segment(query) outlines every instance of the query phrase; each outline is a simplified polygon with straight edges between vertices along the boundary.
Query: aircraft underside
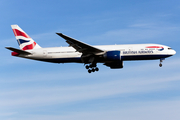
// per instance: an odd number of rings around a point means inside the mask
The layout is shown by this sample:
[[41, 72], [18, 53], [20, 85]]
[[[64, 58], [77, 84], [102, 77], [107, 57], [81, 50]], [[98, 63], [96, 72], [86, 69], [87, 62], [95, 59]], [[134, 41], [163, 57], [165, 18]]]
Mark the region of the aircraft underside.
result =
[[[134, 55], [132, 56], [121, 56], [121, 60], [119, 61], [125, 61], [140, 60], [154, 60], [158, 59], [165, 58], [172, 56], [173, 55], [136, 55], [136, 56]], [[81, 57], [75, 57], [71, 58], [48, 58], [38, 59], [34, 59], [37, 60], [46, 62], [59, 63], [83, 63], [81, 59]], [[103, 63], [107, 61], [108, 62], [115, 62], [113, 61], [108, 61], [104, 59], [101, 59], [97, 60], [99, 59], [95, 60], [99, 63]]]
[[82, 61], [81, 57], [65, 58], [52, 58], [38, 59], [34, 59], [37, 60], [46, 62], [57, 63], [80, 63], [89, 64], [85, 66], [89, 73], [94, 72], [99, 70], [98, 66], [97, 68], [97, 63], [105, 63], [103, 64], [111, 68], [112, 69], [123, 68], [123, 61], [141, 60], [153, 60], [160, 59], [160, 67], [162, 66], [161, 61], [162, 63], [162, 60], [166, 58], [172, 56], [170, 55], [134, 55], [130, 56], [121, 56], [121, 60], [107, 60], [103, 58], [104, 59], [100, 58], [95, 57], [97, 58], [94, 61], [90, 62], [84, 62], [86, 63], [82, 62]]

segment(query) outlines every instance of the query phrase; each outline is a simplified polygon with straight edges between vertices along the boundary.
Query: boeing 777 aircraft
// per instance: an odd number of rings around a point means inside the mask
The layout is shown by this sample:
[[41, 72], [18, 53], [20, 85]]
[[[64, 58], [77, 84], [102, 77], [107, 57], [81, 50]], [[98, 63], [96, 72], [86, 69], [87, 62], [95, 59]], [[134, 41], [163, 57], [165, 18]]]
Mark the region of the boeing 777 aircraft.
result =
[[13, 31], [20, 47], [20, 49], [18, 49], [10, 47], [5, 47], [8, 49], [12, 51], [12, 56], [20, 57], [30, 59], [48, 62], [57, 63], [83, 63], [87, 66], [84, 67], [89, 70], [88, 71], [89, 73], [97, 71], [99, 71], [99, 68], [97, 67], [97, 63], [102, 63], [112, 69], [121, 68], [123, 68], [123, 61], [142, 60], [151, 60], [157, 59], [161, 60], [159, 66], [162, 67], [162, 61], [166, 58], [176, 54], [176, 51], [167, 46], [158, 44], [138, 44], [116, 45], [110, 45], [92, 46], [72, 38], [65, 35], [61, 33], [55, 33], [64, 39], [66, 40], [66, 41], [69, 45], [69, 47], [60, 47], [42, 48], [30, 37], [17, 25], [11, 25]]

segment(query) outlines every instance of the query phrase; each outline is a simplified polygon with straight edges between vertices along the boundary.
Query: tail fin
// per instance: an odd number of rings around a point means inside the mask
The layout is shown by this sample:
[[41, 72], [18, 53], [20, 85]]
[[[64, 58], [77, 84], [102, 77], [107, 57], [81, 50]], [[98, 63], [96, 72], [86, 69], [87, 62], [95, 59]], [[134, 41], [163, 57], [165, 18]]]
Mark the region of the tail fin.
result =
[[13, 31], [18, 43], [21, 50], [30, 50], [40, 48], [42, 48], [30, 37], [17, 25], [11, 25]]

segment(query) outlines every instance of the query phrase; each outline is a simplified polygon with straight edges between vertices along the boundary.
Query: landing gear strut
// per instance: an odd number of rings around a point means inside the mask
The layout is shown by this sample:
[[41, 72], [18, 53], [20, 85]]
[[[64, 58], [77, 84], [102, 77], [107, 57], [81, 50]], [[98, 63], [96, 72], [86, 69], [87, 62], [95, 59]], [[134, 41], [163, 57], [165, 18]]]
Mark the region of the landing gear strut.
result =
[[92, 64], [88, 65], [86, 65], [85, 68], [88, 69], [88, 73], [95, 72], [95, 71], [99, 71], [99, 69], [95, 63], [94, 65]]
[[162, 63], [164, 59], [165, 60], [163, 57], [161, 60], [160, 58], [160, 62], [159, 67], [162, 67]]

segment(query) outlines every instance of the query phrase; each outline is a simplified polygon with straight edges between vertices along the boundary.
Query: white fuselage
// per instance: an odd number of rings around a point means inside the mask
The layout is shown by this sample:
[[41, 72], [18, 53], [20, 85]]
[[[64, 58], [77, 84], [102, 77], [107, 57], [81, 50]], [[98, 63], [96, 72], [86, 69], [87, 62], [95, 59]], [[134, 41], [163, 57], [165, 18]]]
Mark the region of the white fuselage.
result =
[[[121, 61], [134, 60], [143, 60], [160, 59], [168, 57], [174, 55], [176, 52], [174, 50], [167, 46], [158, 44], [128, 44], [126, 45], [110, 45], [94, 46], [92, 46], [105, 51], [120, 51], [120, 59]], [[19, 57], [27, 58], [37, 60], [49, 62], [59, 63], [63, 63], [74, 62], [81, 63], [81, 57], [82, 53], [78, 52], [72, 47], [54, 47], [50, 48], [40, 48], [31, 50], [27, 50], [27, 51], [33, 53], [29, 55], [20, 55]], [[149, 49], [148, 46], [161, 46], [162, 48], [151, 47]], [[104, 60], [102, 61], [97, 61], [100, 62], [104, 62]]]

